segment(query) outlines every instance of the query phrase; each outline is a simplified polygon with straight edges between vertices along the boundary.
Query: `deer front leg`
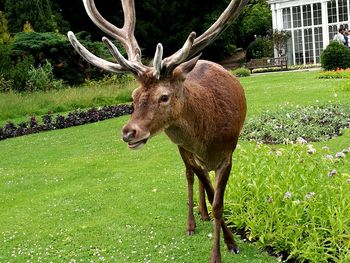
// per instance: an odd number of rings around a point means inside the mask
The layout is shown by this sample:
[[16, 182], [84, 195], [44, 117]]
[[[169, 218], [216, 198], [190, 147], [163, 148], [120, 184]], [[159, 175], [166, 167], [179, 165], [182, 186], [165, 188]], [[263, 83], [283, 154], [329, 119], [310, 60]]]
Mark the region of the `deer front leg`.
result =
[[193, 210], [194, 205], [193, 196], [193, 189], [194, 179], [194, 175], [193, 171], [188, 168], [186, 168], [186, 174], [188, 185], [188, 214], [187, 231], [188, 235], [193, 235], [195, 231], [195, 227], [196, 227], [194, 215]]
[[227, 245], [230, 251], [234, 252], [238, 252], [238, 249], [234, 241], [233, 236], [231, 232], [227, 227], [223, 219], [224, 199], [224, 194], [227, 182], [230, 174], [232, 163], [231, 158], [231, 154], [219, 167], [216, 172], [216, 188], [214, 194], [214, 199], [212, 203], [212, 208], [214, 219], [214, 241], [212, 250], [211, 255], [211, 263], [216, 263], [221, 262], [220, 243], [220, 233], [221, 227], [223, 228], [224, 238]]

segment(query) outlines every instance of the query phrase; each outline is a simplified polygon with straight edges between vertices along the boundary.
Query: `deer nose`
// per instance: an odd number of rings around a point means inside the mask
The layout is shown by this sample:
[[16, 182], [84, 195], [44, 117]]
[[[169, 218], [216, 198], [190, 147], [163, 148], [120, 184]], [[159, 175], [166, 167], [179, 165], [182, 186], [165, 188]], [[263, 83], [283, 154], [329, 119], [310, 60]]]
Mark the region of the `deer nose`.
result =
[[136, 130], [132, 129], [130, 130], [123, 130], [122, 133], [122, 138], [124, 142], [128, 142], [132, 141], [135, 137], [136, 133]]

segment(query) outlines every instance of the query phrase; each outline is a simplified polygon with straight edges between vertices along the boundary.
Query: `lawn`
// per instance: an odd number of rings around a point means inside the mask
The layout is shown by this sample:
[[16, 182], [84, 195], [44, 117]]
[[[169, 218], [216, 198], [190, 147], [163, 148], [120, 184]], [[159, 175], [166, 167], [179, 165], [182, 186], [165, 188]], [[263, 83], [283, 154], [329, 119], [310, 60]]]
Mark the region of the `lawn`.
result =
[[[162, 135], [155, 138], [141, 151], [129, 151], [126, 146], [119, 138], [119, 132], [126, 117], [94, 124], [0, 141], [1, 152], [0, 181], [1, 188], [0, 197], [0, 262], [50, 261], [57, 262], [93, 261], [120, 262], [207, 262], [211, 248], [213, 227], [210, 222], [203, 223], [198, 220], [197, 234], [191, 237], [186, 236], [187, 189], [183, 166], [174, 146]], [[259, 252], [253, 246], [241, 243], [242, 253], [238, 255], [231, 255], [223, 249], [223, 258], [224, 262], [271, 262], [276, 261]]]
[[[191, 237], [186, 236], [187, 190], [183, 166], [175, 146], [163, 135], [154, 138], [140, 151], [129, 151], [119, 137], [120, 128], [128, 117], [124, 117], [98, 123], [0, 141], [0, 236], [0, 262], [90, 262], [207, 262], [211, 248], [213, 228], [211, 222], [200, 222], [197, 216], [197, 234]], [[346, 182], [349, 178], [350, 156], [328, 162], [323, 159], [325, 155], [333, 155], [350, 145], [350, 132], [346, 131], [344, 135], [330, 141], [313, 144], [317, 152], [312, 155], [307, 154], [307, 145], [296, 145], [263, 146], [242, 141], [234, 156], [234, 166], [227, 193], [227, 209], [225, 214], [233, 226], [247, 231], [247, 238], [257, 242], [253, 245], [240, 240], [241, 254], [232, 256], [226, 251], [222, 242], [223, 262], [276, 262], [276, 259], [257, 249], [257, 247], [270, 247], [270, 243], [275, 245], [275, 250], [285, 247], [293, 249], [295, 256], [302, 260], [309, 256], [310, 262], [327, 262], [316, 258], [329, 252], [318, 250], [321, 245], [327, 248], [336, 244], [335, 253], [341, 253], [344, 260], [350, 259], [343, 248], [349, 248], [350, 224], [348, 217], [350, 184]], [[350, 92], [341, 87], [347, 83], [343, 80], [332, 80], [318, 79], [315, 72], [259, 74], [241, 79], [248, 99], [249, 117], [255, 116], [263, 111], [303, 105], [350, 101]], [[322, 240], [313, 229], [322, 228], [324, 222], [330, 229], [324, 229], [323, 236], [332, 233], [341, 240]], [[302, 248], [294, 249], [302, 241], [326, 242], [313, 246], [305, 242]], [[336, 176], [328, 178], [327, 173], [333, 169], [337, 170]], [[306, 198], [313, 191], [315, 196]], [[291, 221], [301, 216], [298, 222]], [[20, 118], [25, 114], [14, 114]]]

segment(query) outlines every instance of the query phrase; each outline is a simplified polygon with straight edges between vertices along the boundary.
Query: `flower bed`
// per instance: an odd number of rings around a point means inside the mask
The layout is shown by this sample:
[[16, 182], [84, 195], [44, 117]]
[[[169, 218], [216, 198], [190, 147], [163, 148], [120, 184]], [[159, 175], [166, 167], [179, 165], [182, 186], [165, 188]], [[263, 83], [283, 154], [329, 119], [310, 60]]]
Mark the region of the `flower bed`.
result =
[[39, 132], [57, 129], [61, 129], [95, 122], [117, 117], [128, 114], [131, 114], [132, 110], [131, 105], [117, 105], [115, 106], [106, 106], [99, 108], [92, 108], [85, 111], [83, 110], [76, 110], [67, 114], [67, 116], [59, 115], [53, 116], [50, 112], [42, 117], [42, 123], [40, 123], [35, 116], [32, 116], [28, 122], [22, 122], [17, 125], [9, 121], [4, 127], [0, 127], [0, 140]]

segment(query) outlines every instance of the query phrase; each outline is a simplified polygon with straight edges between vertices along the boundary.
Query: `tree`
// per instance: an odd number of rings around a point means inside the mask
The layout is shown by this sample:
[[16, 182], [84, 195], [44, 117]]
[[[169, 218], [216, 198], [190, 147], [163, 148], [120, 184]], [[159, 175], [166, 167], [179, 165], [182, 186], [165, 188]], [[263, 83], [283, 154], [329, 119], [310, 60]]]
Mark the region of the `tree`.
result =
[[287, 50], [287, 43], [289, 39], [291, 36], [289, 32], [284, 30], [273, 30], [271, 34], [272, 39], [274, 44], [274, 48], [276, 49], [278, 56], [279, 57], [286, 54]]
[[255, 41], [256, 37], [263, 37], [267, 36], [269, 32], [272, 28], [272, 14], [268, 4], [266, 0], [250, 0], [248, 5], [244, 9], [241, 13], [232, 27], [234, 28], [233, 33], [233, 41], [236, 45], [245, 49], [249, 46], [249, 44]]
[[5, 10], [9, 24], [9, 30], [14, 33], [23, 31], [23, 25], [28, 21], [32, 26], [35, 31], [40, 32], [54, 31], [54, 24], [53, 15], [51, 9], [51, 0], [20, 0], [22, 1], [14, 0], [6, 0], [5, 5]]
[[[183, 0], [179, 1], [167, 0], [144, 0], [135, 2], [137, 21], [135, 33], [137, 39], [145, 57], [153, 57], [158, 41], [164, 45], [164, 55], [166, 56], [175, 52], [181, 47], [191, 31], [195, 31], [199, 35], [205, 31], [218, 17], [229, 4], [229, 0], [214, 1], [210, 0]], [[104, 33], [93, 24], [86, 14], [83, 5], [81, 1], [57, 0], [57, 4], [60, 4], [62, 17], [69, 21], [71, 26], [71, 30], [76, 32], [84, 30], [91, 33], [93, 40], [100, 40]], [[210, 46], [204, 50], [203, 57], [218, 61], [235, 50], [234, 33], [235, 28], [231, 26]], [[120, 0], [105, 0], [103, 1], [96, 1], [96, 5], [101, 14], [110, 22], [119, 26], [123, 25], [123, 15]]]

